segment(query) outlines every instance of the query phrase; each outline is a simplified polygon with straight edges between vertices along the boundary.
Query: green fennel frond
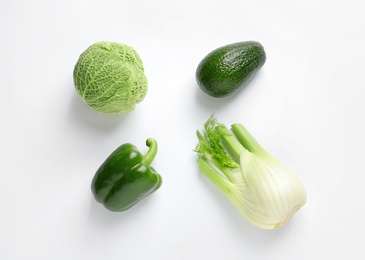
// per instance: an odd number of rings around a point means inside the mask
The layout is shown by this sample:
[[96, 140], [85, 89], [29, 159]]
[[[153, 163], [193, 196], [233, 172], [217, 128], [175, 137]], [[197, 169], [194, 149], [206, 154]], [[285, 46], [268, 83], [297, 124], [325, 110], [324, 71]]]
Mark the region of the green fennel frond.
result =
[[223, 136], [230, 134], [225, 131], [214, 117], [211, 117], [205, 124], [203, 134], [197, 131], [197, 135], [199, 139], [199, 143], [195, 151], [201, 155], [209, 159], [213, 159], [219, 162], [222, 167], [234, 168], [238, 168], [241, 166], [231, 158], [227, 152], [227, 151], [222, 142]]

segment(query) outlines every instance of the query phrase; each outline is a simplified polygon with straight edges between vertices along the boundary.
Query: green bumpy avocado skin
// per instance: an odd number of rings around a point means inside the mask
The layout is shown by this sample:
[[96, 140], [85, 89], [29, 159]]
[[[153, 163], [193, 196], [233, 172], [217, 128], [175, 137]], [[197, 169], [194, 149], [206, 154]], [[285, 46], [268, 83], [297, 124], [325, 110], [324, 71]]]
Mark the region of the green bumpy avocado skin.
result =
[[136, 104], [141, 102], [145, 98], [148, 87], [148, 82], [144, 72], [144, 68], [140, 57], [136, 51], [131, 47], [123, 44], [105, 41], [96, 43], [87, 48], [80, 56], [74, 68], [73, 77], [76, 90], [78, 94], [86, 104], [95, 110], [104, 114], [124, 114], [134, 110]]
[[196, 80], [201, 90], [212, 97], [221, 98], [231, 95], [246, 86], [248, 83], [260, 69], [264, 64], [266, 60], [266, 54], [264, 48], [259, 42], [253, 41], [246, 41], [231, 44], [218, 48], [207, 54], [199, 64], [196, 71]]

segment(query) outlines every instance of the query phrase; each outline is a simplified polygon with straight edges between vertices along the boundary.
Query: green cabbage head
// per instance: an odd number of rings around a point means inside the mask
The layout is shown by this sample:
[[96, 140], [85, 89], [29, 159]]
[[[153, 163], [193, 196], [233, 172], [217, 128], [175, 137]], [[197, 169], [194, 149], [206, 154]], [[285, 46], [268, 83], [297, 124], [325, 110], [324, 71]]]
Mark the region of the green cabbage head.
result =
[[144, 72], [144, 68], [141, 60], [138, 54], [132, 47], [118, 43], [104, 41], [93, 44], [81, 54], [75, 66], [73, 74], [74, 82], [77, 93], [89, 106], [95, 110], [105, 114], [118, 114], [127, 113], [135, 109], [135, 105], [143, 100], [147, 92], [148, 82]]

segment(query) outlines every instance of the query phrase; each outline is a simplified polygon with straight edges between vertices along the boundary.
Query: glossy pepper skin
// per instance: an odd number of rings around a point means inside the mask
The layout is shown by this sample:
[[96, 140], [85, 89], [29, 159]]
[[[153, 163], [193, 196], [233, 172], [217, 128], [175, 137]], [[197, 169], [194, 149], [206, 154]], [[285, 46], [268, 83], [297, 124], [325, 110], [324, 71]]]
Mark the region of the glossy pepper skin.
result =
[[96, 172], [91, 185], [92, 192], [96, 200], [104, 205], [108, 210], [116, 212], [127, 210], [144, 198], [159, 189], [162, 183], [162, 177], [150, 165], [154, 159], [158, 149], [156, 139], [150, 138], [145, 142], [149, 148], [148, 152], [143, 156], [134, 145], [127, 143], [120, 146], [109, 156]]

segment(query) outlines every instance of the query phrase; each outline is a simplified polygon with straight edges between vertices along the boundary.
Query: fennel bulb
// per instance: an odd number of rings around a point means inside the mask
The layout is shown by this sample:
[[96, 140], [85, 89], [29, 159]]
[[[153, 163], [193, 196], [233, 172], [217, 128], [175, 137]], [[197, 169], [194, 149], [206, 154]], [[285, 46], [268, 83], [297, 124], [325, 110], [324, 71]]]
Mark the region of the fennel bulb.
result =
[[297, 211], [306, 203], [307, 197], [305, 188], [298, 176], [267, 152], [253, 137], [242, 124], [233, 124], [230, 132], [225, 125], [221, 124], [212, 116], [205, 124], [203, 133], [197, 132], [199, 143], [195, 151], [199, 154], [198, 166], [199, 170], [213, 182], [225, 195], [237, 209], [249, 222], [258, 227], [266, 229], [278, 228], [286, 224]]

